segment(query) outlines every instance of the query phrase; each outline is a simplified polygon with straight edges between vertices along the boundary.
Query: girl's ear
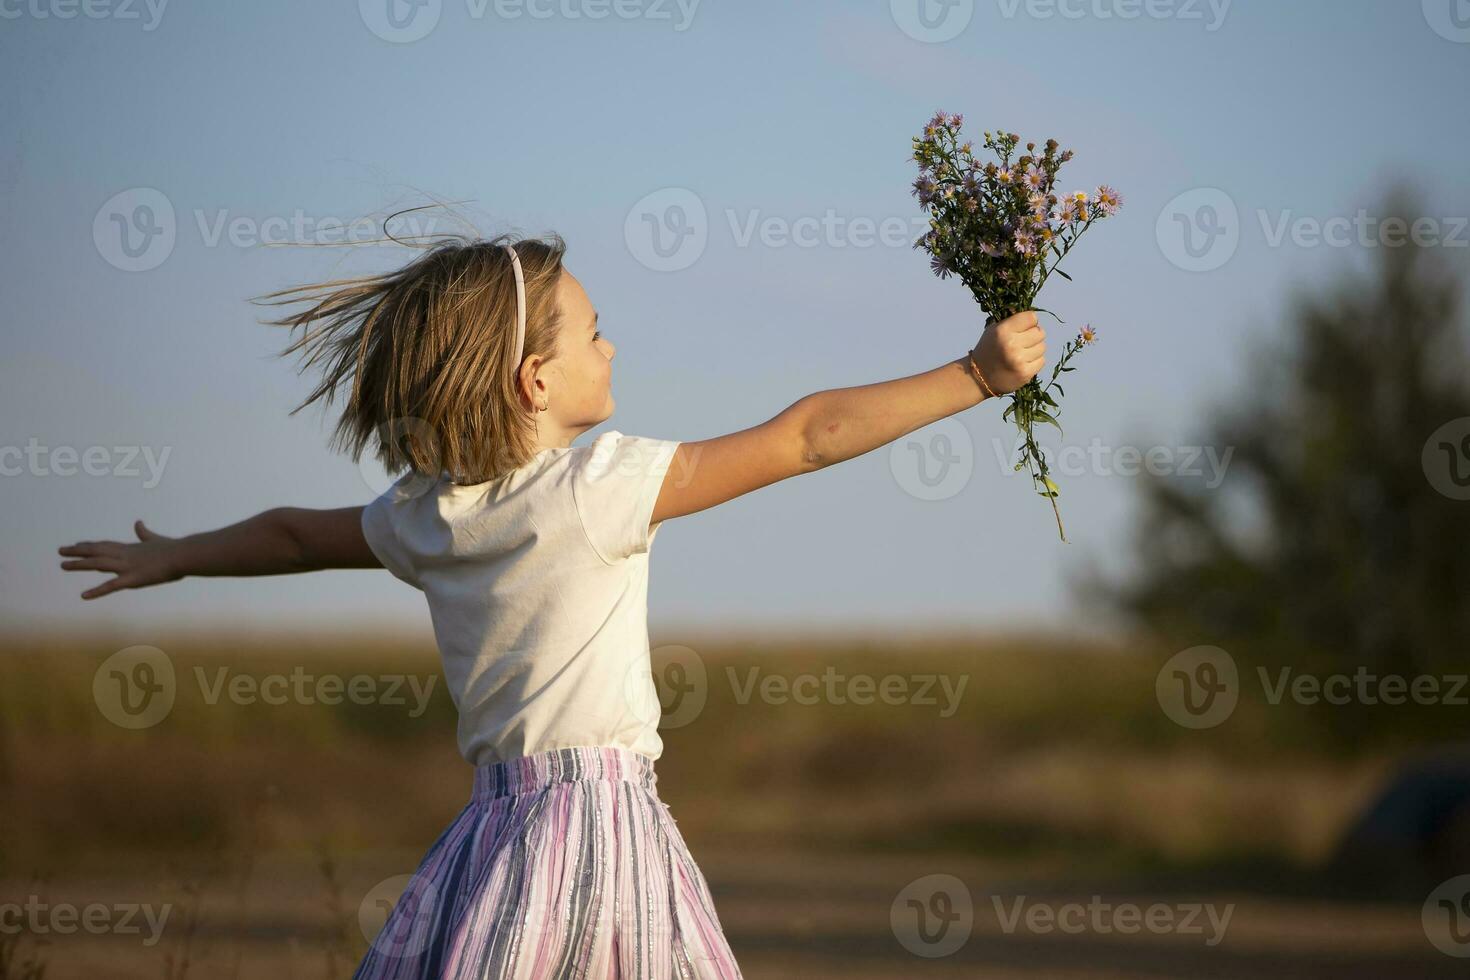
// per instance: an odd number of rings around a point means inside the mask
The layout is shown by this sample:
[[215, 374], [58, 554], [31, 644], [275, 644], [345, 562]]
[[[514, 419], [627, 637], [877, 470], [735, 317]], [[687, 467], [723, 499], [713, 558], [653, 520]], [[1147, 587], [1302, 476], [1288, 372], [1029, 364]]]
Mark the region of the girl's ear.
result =
[[532, 355], [523, 362], [520, 373], [520, 382], [517, 389], [522, 407], [528, 407], [533, 413], [545, 410], [549, 400], [549, 392], [545, 380], [540, 376], [547, 363], [538, 355]]
[[518, 403], [524, 408], [529, 400], [534, 408], [534, 394], [537, 381], [535, 376], [538, 365], [536, 357], [528, 357], [521, 363], [518, 375], [516, 388]]

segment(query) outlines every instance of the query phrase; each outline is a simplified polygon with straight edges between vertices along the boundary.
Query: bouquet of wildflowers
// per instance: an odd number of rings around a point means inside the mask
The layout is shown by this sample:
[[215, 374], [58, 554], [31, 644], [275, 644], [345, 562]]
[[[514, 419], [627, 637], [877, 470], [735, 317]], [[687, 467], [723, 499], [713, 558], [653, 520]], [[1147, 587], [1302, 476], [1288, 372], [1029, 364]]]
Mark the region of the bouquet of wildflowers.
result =
[[[1060, 199], [1053, 191], [1059, 168], [1073, 157], [1071, 149], [1059, 154], [1057, 140], [1049, 140], [1039, 154], [1034, 143], [1026, 143], [1026, 153], [1012, 160], [1021, 137], [1013, 134], [985, 132], [984, 146], [996, 154], [998, 161], [981, 163], [972, 156], [973, 143], [959, 141], [963, 116], [938, 113], [927, 123], [922, 137], [915, 137], [913, 156], [922, 171], [912, 189], [931, 215], [930, 228], [914, 245], [931, 253], [931, 269], [943, 279], [956, 274], [995, 322], [1031, 309], [1057, 316], [1033, 304], [1037, 294], [1052, 272], [1071, 279], [1058, 265], [1093, 222], [1112, 215], [1121, 207], [1121, 197], [1109, 186], [1100, 186], [1092, 197], [1082, 191]], [[1014, 420], [1024, 440], [1015, 470], [1028, 467], [1037, 492], [1051, 501], [1062, 540], [1066, 541], [1056, 500], [1059, 490], [1049, 475], [1047, 463], [1034, 438], [1033, 427], [1037, 422], [1054, 425], [1060, 433], [1060, 407], [1051, 392], [1064, 395], [1059, 374], [1076, 370], [1068, 363], [1079, 350], [1095, 341], [1097, 334], [1088, 325], [1065, 347], [1045, 387], [1035, 378], [1013, 393], [1003, 418]]]

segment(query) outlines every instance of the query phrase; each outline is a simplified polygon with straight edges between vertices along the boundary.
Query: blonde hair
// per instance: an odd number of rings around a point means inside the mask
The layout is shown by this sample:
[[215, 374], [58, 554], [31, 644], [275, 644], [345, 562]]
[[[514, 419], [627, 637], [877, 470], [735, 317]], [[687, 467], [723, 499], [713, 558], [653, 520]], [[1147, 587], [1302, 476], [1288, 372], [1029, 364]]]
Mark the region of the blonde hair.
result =
[[304, 285], [267, 294], [253, 302], [277, 305], [307, 301], [313, 305], [298, 313], [264, 323], [305, 330], [280, 356], [305, 351], [303, 370], [324, 361], [323, 380], [293, 414], [322, 398], [328, 406], [351, 379], [351, 389], [331, 442], [358, 460], [364, 448], [376, 438], [376, 456], [391, 474], [408, 469], [435, 479], [446, 471], [456, 484], [485, 482], [525, 463], [536, 453], [535, 415], [522, 404], [514, 357], [517, 305], [514, 272], [505, 243], [515, 247], [525, 277], [526, 327], [523, 357], [555, 358], [562, 316], [555, 297], [567, 243], [554, 233], [542, 239], [513, 240], [508, 234], [487, 240], [458, 236], [438, 242], [402, 269], [378, 275]]

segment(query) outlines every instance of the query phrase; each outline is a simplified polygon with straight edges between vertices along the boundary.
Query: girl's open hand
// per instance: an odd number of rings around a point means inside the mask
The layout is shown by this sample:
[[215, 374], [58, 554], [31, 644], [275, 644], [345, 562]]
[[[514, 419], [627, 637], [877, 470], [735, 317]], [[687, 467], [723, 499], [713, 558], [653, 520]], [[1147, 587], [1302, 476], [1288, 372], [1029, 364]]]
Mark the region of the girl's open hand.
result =
[[1039, 372], [1044, 363], [1045, 348], [1045, 336], [1035, 312], [1027, 310], [1001, 321], [988, 323], [973, 352], [974, 358], [987, 383], [997, 396], [1009, 394], [1025, 385]]
[[84, 541], [60, 547], [57, 553], [76, 559], [60, 562], [60, 568], [67, 570], [92, 570], [117, 573], [115, 578], [81, 593], [81, 599], [97, 598], [123, 588], [136, 588], [175, 581], [182, 577], [172, 561], [176, 538], [155, 534], [138, 519], [133, 528], [140, 541], [136, 543], [109, 541]]

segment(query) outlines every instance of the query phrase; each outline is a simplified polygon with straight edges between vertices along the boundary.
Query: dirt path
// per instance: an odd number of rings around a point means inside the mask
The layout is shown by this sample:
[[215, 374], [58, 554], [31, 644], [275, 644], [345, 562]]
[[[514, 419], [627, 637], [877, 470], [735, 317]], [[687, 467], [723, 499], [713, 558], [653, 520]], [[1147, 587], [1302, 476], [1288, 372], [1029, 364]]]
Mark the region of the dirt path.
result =
[[[1025, 978], [1029, 980], [1100, 980], [1104, 978], [1329, 978], [1333, 980], [1465, 977], [1468, 963], [1439, 953], [1425, 937], [1418, 907], [1262, 897], [1248, 894], [1129, 894], [1102, 882], [1061, 884], [1054, 878], [1027, 878], [993, 863], [948, 858], [699, 853], [723, 921], [747, 978]], [[140, 931], [124, 934], [117, 912], [109, 930], [48, 933], [46, 978], [164, 978], [166, 956], [180, 954], [188, 910], [198, 909], [187, 977], [287, 980], [348, 976], [366, 942], [358, 930], [357, 905], [376, 882], [411, 870], [418, 855], [396, 853], [362, 861], [341, 874], [342, 899], [334, 905], [322, 876], [309, 857], [275, 857], [257, 865], [243, 894], [232, 881], [215, 880], [193, 904], [159, 874], [145, 870], [53, 878], [45, 896], [52, 906], [173, 905], [156, 942], [150, 944], [145, 916], [132, 916]], [[29, 882], [0, 881], [0, 903], [28, 895]], [[967, 932], [957, 919], [944, 929], [934, 925], [965, 907], [973, 914]], [[916, 929], [919, 908], [933, 912], [928, 944]], [[936, 881], [950, 889], [949, 899], [937, 899]], [[939, 951], [946, 942], [955, 948], [942, 957], [919, 955]], [[350, 923], [345, 943], [335, 924]]]

